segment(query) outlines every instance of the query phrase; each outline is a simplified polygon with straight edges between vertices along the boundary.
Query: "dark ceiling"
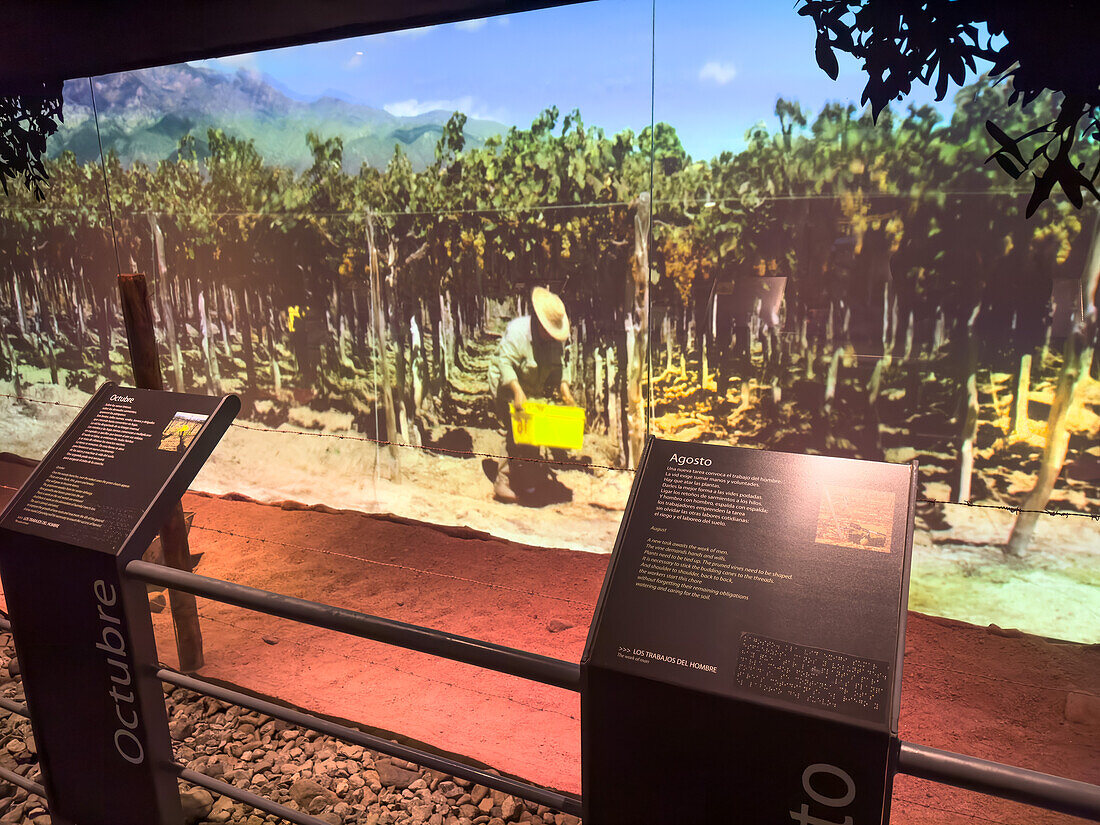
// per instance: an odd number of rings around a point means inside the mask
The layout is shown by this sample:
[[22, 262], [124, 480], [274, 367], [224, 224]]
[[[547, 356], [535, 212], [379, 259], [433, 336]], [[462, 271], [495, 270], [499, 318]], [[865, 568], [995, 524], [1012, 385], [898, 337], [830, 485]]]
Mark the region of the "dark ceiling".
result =
[[568, 4], [580, 0], [406, 0], [397, 3], [362, 0], [98, 0], [4, 0], [0, 5], [0, 29], [4, 35], [4, 47], [0, 52], [0, 94], [30, 92], [43, 81], [54, 81], [300, 44]]

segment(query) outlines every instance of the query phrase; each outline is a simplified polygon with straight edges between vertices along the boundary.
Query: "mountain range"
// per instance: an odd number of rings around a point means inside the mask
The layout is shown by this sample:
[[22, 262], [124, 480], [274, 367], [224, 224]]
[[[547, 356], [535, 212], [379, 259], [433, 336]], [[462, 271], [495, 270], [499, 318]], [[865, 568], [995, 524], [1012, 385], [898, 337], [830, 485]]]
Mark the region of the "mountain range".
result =
[[[192, 134], [201, 157], [208, 153], [207, 130], [217, 128], [234, 137], [253, 140], [266, 163], [302, 171], [313, 162], [305, 137], [312, 130], [325, 139], [339, 135], [343, 140], [345, 170], [355, 174], [363, 163], [383, 169], [399, 145], [417, 171], [434, 161], [434, 148], [452, 111], [436, 110], [410, 117], [395, 116], [384, 110], [326, 95], [311, 101], [296, 99], [279, 90], [269, 78], [243, 69], [232, 75], [186, 63], [94, 78], [94, 103], [101, 130], [97, 136], [91, 90], [88, 78], [66, 81], [63, 89], [65, 122], [49, 142], [48, 153], [52, 158], [69, 149], [81, 163], [99, 159], [100, 137], [105, 151], [115, 150], [125, 166], [139, 161], [153, 166], [159, 160], [174, 158], [181, 136]], [[468, 118], [464, 130], [467, 146], [478, 147], [490, 136], [503, 133], [507, 127], [497, 122]]]

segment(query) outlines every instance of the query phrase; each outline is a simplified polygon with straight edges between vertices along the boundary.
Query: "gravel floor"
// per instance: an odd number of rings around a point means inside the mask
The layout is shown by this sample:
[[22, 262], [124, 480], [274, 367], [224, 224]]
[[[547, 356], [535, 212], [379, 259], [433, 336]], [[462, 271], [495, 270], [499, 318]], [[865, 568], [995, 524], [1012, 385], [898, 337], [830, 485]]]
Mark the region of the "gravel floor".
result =
[[[520, 822], [536, 825], [577, 825], [580, 819], [464, 780], [436, 772], [178, 687], [165, 685], [165, 697], [176, 760], [191, 769], [314, 816], [333, 825], [475, 825]], [[285, 820], [183, 782], [181, 796], [187, 825], [234, 823], [254, 825]], [[37, 752], [28, 719], [0, 709], [0, 765], [40, 784]], [[0, 780], [0, 823], [52, 824], [44, 799]], [[0, 694], [16, 701], [25, 701], [9, 632], [0, 634]]]

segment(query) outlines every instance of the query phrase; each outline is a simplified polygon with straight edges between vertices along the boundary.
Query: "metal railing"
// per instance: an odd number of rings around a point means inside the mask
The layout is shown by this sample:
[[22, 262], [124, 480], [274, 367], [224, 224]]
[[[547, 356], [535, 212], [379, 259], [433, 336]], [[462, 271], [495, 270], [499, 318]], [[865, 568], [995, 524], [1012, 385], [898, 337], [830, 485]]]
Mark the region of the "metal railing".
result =
[[899, 772], [921, 778], [1067, 814], [1100, 821], [1100, 786], [924, 746], [901, 742], [898, 766]]
[[579, 665], [500, 645], [417, 626], [182, 571], [137, 559], [126, 564], [125, 573], [138, 580], [283, 618], [425, 653], [575, 691], [580, 689], [580, 672]]
[[[125, 573], [135, 579], [274, 616], [422, 652], [573, 691], [580, 691], [580, 664], [435, 630], [139, 561], [127, 563]], [[900, 741], [896, 768], [901, 773], [1100, 822], [1100, 786]], [[393, 742], [323, 718], [162, 668], [156, 674], [160, 680], [308, 729], [574, 815], [581, 816], [581, 799], [485, 771], [452, 759]], [[178, 778], [300, 825], [328, 825], [320, 819], [176, 764]], [[42, 787], [6, 769], [0, 769], [0, 778], [44, 797]], [[0, 708], [26, 716], [26, 705], [2, 698]], [[10, 624], [0, 618], [0, 630], [10, 630]]]
[[[177, 570], [142, 561], [132, 561], [126, 567], [126, 573], [144, 582], [169, 587], [248, 609], [423, 652], [574, 691], [580, 691], [580, 665], [414, 625], [407, 624]], [[1100, 819], [1100, 787], [1094, 785], [901, 741], [897, 767], [901, 773], [1078, 816]], [[405, 748], [314, 717], [264, 703], [264, 713], [336, 736], [413, 762], [438, 769], [570, 813], [580, 814], [580, 799], [555, 793], [551, 802], [544, 789], [487, 774], [454, 761]], [[161, 670], [161, 678], [179, 686], [204, 685], [192, 688], [221, 698], [256, 709], [256, 699]]]
[[0, 767], [0, 778], [29, 792], [37, 795], [45, 799], [46, 797], [44, 788], [40, 785], [8, 769]]

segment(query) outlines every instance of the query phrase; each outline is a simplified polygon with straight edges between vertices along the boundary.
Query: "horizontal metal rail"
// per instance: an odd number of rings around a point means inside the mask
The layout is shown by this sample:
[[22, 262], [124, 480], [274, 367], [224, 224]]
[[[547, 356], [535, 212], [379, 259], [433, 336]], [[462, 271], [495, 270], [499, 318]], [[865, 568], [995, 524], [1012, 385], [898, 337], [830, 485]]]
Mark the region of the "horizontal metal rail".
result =
[[189, 689], [312, 730], [447, 774], [478, 783], [490, 788], [564, 812], [581, 816], [581, 802], [577, 798], [490, 773], [457, 761], [396, 743], [322, 718], [309, 713], [289, 708], [162, 668], [156, 675], [164, 682]]
[[[407, 624], [135, 560], [126, 566], [126, 572], [139, 580], [296, 621], [431, 654], [574, 691], [580, 691], [580, 665], [414, 625]], [[1100, 821], [1100, 786], [901, 741], [898, 772], [994, 796]], [[518, 782], [514, 790], [501, 786], [512, 781], [482, 773], [481, 779], [468, 772], [477, 770], [450, 760], [442, 760], [438, 769], [579, 816], [580, 800], [562, 795], [557, 803], [531, 796], [532, 792], [549, 793]], [[435, 767], [424, 759], [441, 760], [433, 756], [375, 738], [377, 744], [365, 746], [430, 767]], [[318, 724], [333, 725], [309, 714], [300, 714], [302, 725], [324, 731]], [[225, 699], [252, 708], [257, 700], [216, 687], [237, 698]], [[163, 679], [179, 685], [184, 677], [169, 671], [161, 671]], [[215, 686], [200, 681], [193, 689], [216, 696]], [[286, 714], [300, 712], [281, 709], [261, 711], [290, 722]], [[336, 728], [361, 738], [368, 735], [336, 724]], [[345, 733], [333, 732], [334, 737], [345, 738]]]
[[40, 785], [6, 768], [0, 767], [0, 780], [6, 781], [42, 798], [46, 799], [45, 789]]
[[580, 667], [576, 664], [471, 638], [382, 618], [363, 613], [181, 571], [156, 564], [135, 560], [126, 565], [125, 572], [136, 579], [264, 613], [465, 663], [570, 690], [580, 691]]
[[173, 764], [180, 779], [205, 788], [219, 795], [223, 795], [232, 799], [299, 825], [329, 825], [326, 821], [283, 805], [266, 798], [174, 763]]
[[914, 744], [901, 742], [898, 772], [974, 791], [1100, 822], [1100, 786]]
[[29, 718], [27, 706], [5, 697], [0, 697], [0, 708], [16, 714], [25, 718]]

